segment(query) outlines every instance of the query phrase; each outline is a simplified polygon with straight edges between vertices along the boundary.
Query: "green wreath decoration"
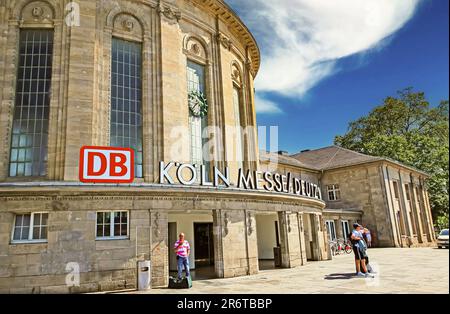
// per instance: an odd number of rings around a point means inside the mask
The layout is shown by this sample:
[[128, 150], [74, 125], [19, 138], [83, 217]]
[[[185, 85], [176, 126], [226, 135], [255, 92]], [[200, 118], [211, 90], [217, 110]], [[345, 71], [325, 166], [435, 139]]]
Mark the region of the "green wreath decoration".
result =
[[202, 92], [196, 91], [194, 90], [189, 93], [188, 101], [189, 103], [189, 108], [190, 112], [193, 117], [202, 118], [208, 115], [208, 104], [207, 100], [205, 96]]

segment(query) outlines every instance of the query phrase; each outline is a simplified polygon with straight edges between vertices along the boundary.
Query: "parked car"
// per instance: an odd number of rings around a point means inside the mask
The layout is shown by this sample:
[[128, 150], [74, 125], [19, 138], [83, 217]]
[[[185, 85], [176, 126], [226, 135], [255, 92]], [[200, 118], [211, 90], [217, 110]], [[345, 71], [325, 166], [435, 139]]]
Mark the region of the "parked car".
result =
[[446, 229], [442, 230], [437, 240], [438, 247], [440, 248], [444, 248], [444, 247], [448, 249], [449, 247], [449, 229]]

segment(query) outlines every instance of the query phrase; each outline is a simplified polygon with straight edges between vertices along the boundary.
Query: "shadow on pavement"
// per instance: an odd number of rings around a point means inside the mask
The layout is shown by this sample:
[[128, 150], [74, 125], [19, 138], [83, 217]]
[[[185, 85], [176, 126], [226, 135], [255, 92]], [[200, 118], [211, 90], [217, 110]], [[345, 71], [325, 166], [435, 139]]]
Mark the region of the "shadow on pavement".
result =
[[354, 278], [355, 277], [355, 273], [339, 273], [337, 274], [333, 274], [327, 275], [323, 278], [326, 280], [349, 280]]

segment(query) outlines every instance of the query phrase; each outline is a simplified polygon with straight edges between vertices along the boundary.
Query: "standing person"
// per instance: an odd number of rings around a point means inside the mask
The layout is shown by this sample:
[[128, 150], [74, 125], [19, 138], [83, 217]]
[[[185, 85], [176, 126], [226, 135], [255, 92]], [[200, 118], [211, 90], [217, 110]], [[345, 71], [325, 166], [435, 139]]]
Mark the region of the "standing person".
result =
[[355, 263], [358, 277], [369, 277], [368, 271], [366, 265], [366, 253], [367, 247], [364, 241], [363, 233], [364, 229], [361, 225], [356, 223], [353, 225], [354, 231], [353, 229], [351, 237], [353, 249], [355, 256]]
[[365, 228], [364, 227], [364, 231], [363, 233], [364, 239], [366, 242], [368, 248], [371, 248], [372, 246], [372, 242], [371, 231], [369, 229]]
[[186, 234], [182, 233], [179, 235], [179, 239], [174, 245], [174, 250], [177, 255], [177, 259], [178, 279], [182, 281], [183, 267], [186, 271], [186, 277], [189, 278], [190, 276], [190, 267], [189, 262], [190, 250], [190, 246], [189, 242], [185, 240], [185, 235]]
[[[363, 232], [363, 236], [368, 248], [372, 247], [372, 239], [370, 230], [366, 228], [364, 228]], [[376, 274], [376, 273], [369, 262], [369, 258], [367, 254], [367, 252], [365, 255], [366, 267], [368, 271], [368, 273], [372, 274]]]

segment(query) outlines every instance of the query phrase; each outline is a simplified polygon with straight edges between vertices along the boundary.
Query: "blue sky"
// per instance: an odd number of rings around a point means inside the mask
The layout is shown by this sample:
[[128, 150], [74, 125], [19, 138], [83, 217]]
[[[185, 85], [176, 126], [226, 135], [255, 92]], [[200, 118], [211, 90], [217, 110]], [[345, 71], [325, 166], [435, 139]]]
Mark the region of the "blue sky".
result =
[[[265, 29], [263, 25], [269, 18], [267, 12], [273, 13], [274, 8], [259, 9], [257, 5], [250, 7], [242, 0], [227, 0], [229, 4], [237, 11], [255, 35], [262, 51], [263, 63], [260, 73], [263, 77], [260, 82], [256, 81], [257, 97], [258, 117], [259, 126], [279, 126], [279, 148], [294, 153], [304, 149], [313, 149], [333, 144], [334, 136], [345, 133], [349, 122], [365, 115], [382, 102], [385, 97], [395, 95], [396, 91], [410, 86], [425, 92], [432, 104], [436, 105], [442, 100], [449, 98], [449, 0], [376, 0], [369, 5], [370, 12], [380, 12], [363, 20], [357, 12], [368, 12], [367, 7], [355, 8], [355, 15], [347, 15], [348, 10], [362, 2], [369, 3], [373, 0], [338, 0], [339, 7], [328, 7], [326, 0], [300, 0], [280, 0], [276, 5], [284, 7], [268, 22], [283, 29], [273, 35], [273, 30]], [[285, 65], [292, 65], [292, 71], [277, 72], [277, 68], [283, 68], [279, 56], [286, 57]], [[274, 52], [275, 46], [282, 47], [285, 39], [285, 47]], [[301, 58], [302, 50], [309, 58]], [[291, 40], [296, 49], [289, 49]], [[302, 23], [291, 22], [297, 17]], [[299, 10], [291, 10], [294, 3]], [[293, 19], [286, 24], [286, 16]], [[320, 23], [321, 18], [331, 22]], [[303, 14], [312, 16], [310, 21]], [[296, 32], [296, 26], [304, 30]], [[268, 4], [260, 1], [261, 7]], [[342, 27], [344, 35], [338, 31]], [[372, 22], [366, 27], [368, 19]], [[331, 14], [336, 21], [330, 20]], [[266, 110], [266, 101], [270, 108]], [[274, 81], [281, 84], [271, 82], [272, 76]]]

